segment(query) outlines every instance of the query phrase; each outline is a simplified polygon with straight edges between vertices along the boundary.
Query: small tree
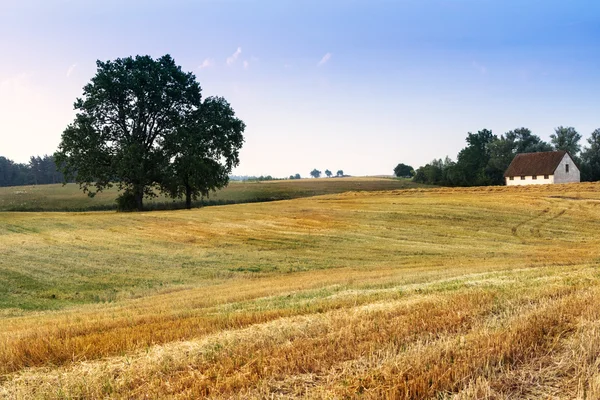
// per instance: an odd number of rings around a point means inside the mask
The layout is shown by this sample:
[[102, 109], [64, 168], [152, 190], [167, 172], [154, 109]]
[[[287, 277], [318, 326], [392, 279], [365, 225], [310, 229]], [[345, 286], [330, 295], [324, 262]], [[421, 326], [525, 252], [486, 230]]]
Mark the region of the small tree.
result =
[[487, 170], [489, 162], [491, 158], [491, 144], [498, 139], [490, 130], [484, 129], [474, 134], [469, 132], [466, 139], [467, 146], [460, 151], [458, 155], [456, 164], [454, 168], [454, 172], [460, 179], [455, 183], [460, 186], [483, 186], [493, 183], [493, 177], [487, 175]]
[[227, 185], [232, 168], [239, 164], [239, 152], [244, 140], [242, 134], [245, 128], [244, 122], [237, 118], [229, 103], [223, 97], [207, 97], [194, 115], [177, 129], [175, 133], [167, 137], [164, 144], [167, 155], [170, 161], [167, 174], [161, 185], [162, 190], [173, 198], [185, 197], [186, 207], [191, 208], [192, 201], [204, 196], [208, 196], [210, 191], [214, 191]]
[[301, 175], [298, 173], [297, 172], [294, 176], [295, 179], [301, 179]]
[[413, 176], [414, 174], [414, 170], [411, 166], [401, 163], [394, 168], [394, 172], [395, 176], [400, 177], [409, 178]]
[[326, 168], [325, 173], [327, 176], [327, 177], [331, 177], [333, 175], [331, 171], [327, 169]]
[[313, 169], [310, 173], [310, 175], [314, 178], [319, 178], [321, 175], [321, 171], [317, 170], [318, 169]]
[[337, 177], [343, 177], [344, 175], [344, 171], [342, 170], [338, 170], [336, 174]]

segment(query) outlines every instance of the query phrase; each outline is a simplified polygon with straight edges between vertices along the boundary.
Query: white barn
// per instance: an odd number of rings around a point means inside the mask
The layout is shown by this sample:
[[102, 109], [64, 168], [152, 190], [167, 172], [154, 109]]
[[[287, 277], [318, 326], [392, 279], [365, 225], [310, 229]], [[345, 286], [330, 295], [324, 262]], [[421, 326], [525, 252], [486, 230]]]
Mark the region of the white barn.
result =
[[568, 152], [564, 151], [552, 151], [550, 152], [528, 153], [517, 154], [506, 171], [504, 175], [507, 186], [520, 185], [549, 184], [580, 182], [580, 171], [576, 164]]

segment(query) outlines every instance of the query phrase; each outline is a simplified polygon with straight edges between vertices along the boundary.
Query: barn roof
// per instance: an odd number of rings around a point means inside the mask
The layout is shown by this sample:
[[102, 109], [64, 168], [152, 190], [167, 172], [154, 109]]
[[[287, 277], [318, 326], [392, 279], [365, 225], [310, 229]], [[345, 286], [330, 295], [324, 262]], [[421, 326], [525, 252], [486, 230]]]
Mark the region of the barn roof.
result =
[[549, 152], [525, 153], [517, 154], [504, 174], [504, 177], [517, 176], [550, 175], [553, 175], [556, 169], [567, 152], [565, 151], [551, 151]]

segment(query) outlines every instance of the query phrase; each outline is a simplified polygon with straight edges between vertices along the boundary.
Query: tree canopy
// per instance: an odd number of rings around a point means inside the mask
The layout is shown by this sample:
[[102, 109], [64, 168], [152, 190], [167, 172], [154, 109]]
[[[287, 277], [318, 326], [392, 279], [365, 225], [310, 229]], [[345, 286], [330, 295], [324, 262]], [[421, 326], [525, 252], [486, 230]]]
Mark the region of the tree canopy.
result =
[[66, 177], [72, 177], [90, 196], [116, 184], [123, 192], [119, 203], [142, 211], [144, 196], [155, 196], [157, 188], [174, 197], [185, 197], [189, 207], [191, 199], [226, 185], [228, 173], [238, 164], [238, 152], [243, 142], [244, 123], [235, 117], [230, 105], [222, 98], [209, 98], [202, 102], [201, 88], [193, 74], [184, 72], [168, 54], [156, 60], [148, 56], [129, 57], [112, 61], [98, 61], [96, 74], [83, 90], [83, 97], [75, 101], [76, 118], [64, 131], [55, 157]]
[[17, 163], [5, 157], [0, 156], [0, 187], [9, 186], [15, 186], [24, 185], [28, 184], [33, 183], [29, 169], [27, 165], [23, 164]]
[[316, 168], [314, 169], [310, 172], [310, 175], [314, 178], [318, 178], [320, 177], [322, 172], [318, 170]]
[[583, 180], [596, 181], [600, 180], [600, 128], [593, 131], [591, 135], [587, 140], [589, 147], [585, 148], [581, 154], [581, 160], [582, 176]]
[[555, 133], [551, 135], [551, 142], [555, 150], [563, 150], [569, 152], [573, 157], [577, 158], [581, 150], [581, 146], [579, 143], [582, 137], [573, 127], [566, 127], [560, 126], [555, 129]]
[[413, 176], [414, 175], [414, 171], [413, 167], [406, 164], [400, 163], [394, 168], [394, 175], [397, 177], [401, 177], [408, 178]]
[[243, 143], [243, 132], [245, 128], [245, 124], [237, 118], [229, 103], [223, 97], [209, 97], [203, 101], [199, 109], [172, 134], [165, 138], [165, 149], [170, 161], [167, 176], [162, 183], [162, 189], [172, 197], [185, 197], [187, 209], [191, 207], [191, 202], [199, 197], [208, 196], [210, 191], [224, 187], [228, 182], [228, 175], [234, 167], [239, 164], [239, 150]]

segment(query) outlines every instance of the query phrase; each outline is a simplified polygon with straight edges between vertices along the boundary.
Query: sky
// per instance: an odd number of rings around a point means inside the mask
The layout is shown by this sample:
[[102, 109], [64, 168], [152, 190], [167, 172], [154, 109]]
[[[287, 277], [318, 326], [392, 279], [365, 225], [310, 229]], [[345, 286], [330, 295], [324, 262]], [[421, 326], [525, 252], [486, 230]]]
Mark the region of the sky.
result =
[[417, 167], [447, 155], [454, 159], [464, 145], [467, 133], [486, 128], [499, 135], [518, 127], [527, 127], [547, 141], [556, 126], [573, 126], [586, 138], [600, 123], [600, 2], [589, 0], [148, 0], [0, 0], [0, 156], [26, 163], [31, 155], [53, 154], [59, 144], [63, 130], [74, 118], [73, 103], [96, 72], [96, 60], [110, 60], [137, 54], [158, 57], [170, 53], [183, 70], [195, 73], [205, 96], [224, 96], [247, 126], [239, 166], [232, 172], [238, 175], [307, 176], [313, 168], [356, 175], [388, 175], [399, 162]]

